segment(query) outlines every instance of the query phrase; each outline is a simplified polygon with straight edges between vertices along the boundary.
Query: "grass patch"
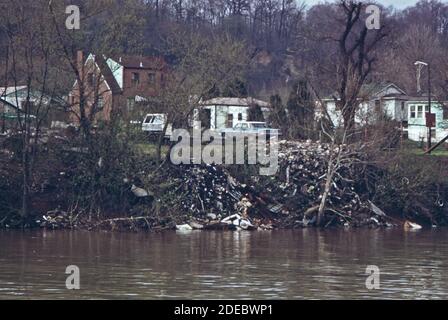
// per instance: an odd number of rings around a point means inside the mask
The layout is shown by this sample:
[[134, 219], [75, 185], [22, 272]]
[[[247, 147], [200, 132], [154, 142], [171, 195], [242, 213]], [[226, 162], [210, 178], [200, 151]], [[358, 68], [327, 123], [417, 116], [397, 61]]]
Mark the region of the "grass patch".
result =
[[[157, 145], [150, 143], [139, 143], [135, 145], [136, 149], [143, 154], [151, 157], [155, 157], [157, 154]], [[165, 145], [162, 145], [162, 157], [165, 157], [167, 154], [169, 150], [169, 147]]]
[[425, 154], [426, 148], [426, 144], [425, 146], [425, 150], [420, 147], [422, 146], [418, 143], [410, 141], [406, 141], [408, 142], [403, 143], [403, 151], [408, 154], [420, 156], [424, 156], [443, 157], [448, 157], [448, 144], [446, 144], [439, 146], [436, 150], [432, 151], [430, 155]]
[[[152, 157], [156, 157], [157, 153], [157, 145], [153, 144], [145, 143], [141, 143], [136, 145], [137, 150], [148, 156]], [[162, 145], [161, 153], [162, 157], [162, 158], [166, 156], [169, 151], [169, 147], [165, 145]]]

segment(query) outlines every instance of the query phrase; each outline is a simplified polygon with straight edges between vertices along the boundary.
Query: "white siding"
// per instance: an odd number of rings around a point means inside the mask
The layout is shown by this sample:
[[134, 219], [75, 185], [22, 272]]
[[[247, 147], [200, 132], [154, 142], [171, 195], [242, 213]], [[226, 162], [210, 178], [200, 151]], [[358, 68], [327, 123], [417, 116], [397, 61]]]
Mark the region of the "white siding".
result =
[[108, 58], [107, 63], [112, 73], [121, 89], [123, 89], [123, 74], [124, 70], [123, 66], [118, 63], [112, 59]]
[[[233, 126], [239, 121], [238, 116], [240, 113], [242, 117], [242, 121], [248, 121], [248, 113], [249, 107], [243, 106], [236, 106], [214, 105], [210, 105], [203, 108], [210, 110], [210, 129], [223, 129], [227, 127], [227, 120], [228, 114], [233, 114]], [[195, 119], [199, 120], [199, 113], [195, 113]]]

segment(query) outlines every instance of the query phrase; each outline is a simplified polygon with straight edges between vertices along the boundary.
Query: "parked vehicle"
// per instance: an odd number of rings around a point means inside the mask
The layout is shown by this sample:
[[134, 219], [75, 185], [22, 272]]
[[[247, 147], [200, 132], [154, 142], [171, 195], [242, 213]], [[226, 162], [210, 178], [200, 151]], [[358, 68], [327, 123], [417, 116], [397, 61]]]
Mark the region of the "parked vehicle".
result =
[[228, 133], [235, 134], [242, 134], [246, 135], [255, 134], [265, 134], [269, 137], [275, 134], [279, 136], [281, 133], [279, 129], [274, 129], [269, 127], [266, 122], [254, 122], [242, 121], [235, 124], [233, 128], [226, 128], [221, 130], [221, 134], [224, 135]]
[[[156, 114], [147, 114], [144, 119], [142, 123], [142, 130], [150, 135], [158, 135], [163, 132], [164, 127], [166, 123], [166, 114], [163, 114], [160, 113]], [[165, 137], [171, 137], [172, 133], [172, 125], [168, 123], [167, 129], [165, 133]]]

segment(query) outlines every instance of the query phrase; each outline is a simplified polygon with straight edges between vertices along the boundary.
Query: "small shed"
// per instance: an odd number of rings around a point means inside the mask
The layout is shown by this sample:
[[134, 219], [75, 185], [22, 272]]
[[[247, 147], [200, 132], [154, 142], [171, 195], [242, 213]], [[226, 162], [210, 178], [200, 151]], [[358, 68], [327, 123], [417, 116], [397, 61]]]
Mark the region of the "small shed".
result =
[[200, 107], [196, 111], [195, 121], [201, 121], [203, 127], [213, 129], [217, 129], [232, 128], [238, 121], [248, 121], [249, 113], [249, 109], [256, 106], [260, 107], [263, 113], [265, 119], [267, 119], [270, 111], [270, 106], [267, 102], [250, 97], [245, 98], [227, 97], [219, 97], [200, 102]]

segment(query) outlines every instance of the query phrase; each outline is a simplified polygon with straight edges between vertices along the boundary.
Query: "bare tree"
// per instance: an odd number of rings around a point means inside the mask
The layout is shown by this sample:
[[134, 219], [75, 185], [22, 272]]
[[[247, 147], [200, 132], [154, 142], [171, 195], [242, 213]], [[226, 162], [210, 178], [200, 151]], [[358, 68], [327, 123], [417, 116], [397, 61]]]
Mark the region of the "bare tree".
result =
[[[18, 3], [14, 1], [7, 1], [6, 7], [2, 8], [5, 18], [0, 25], [7, 37], [8, 52], [5, 63], [5, 86], [9, 84], [13, 89], [16, 108], [18, 133], [21, 137], [22, 149], [21, 165], [23, 174], [21, 216], [23, 222], [25, 225], [30, 214], [31, 188], [33, 177], [34, 162], [36, 159], [36, 150], [42, 124], [47, 115], [49, 106], [53, 97], [54, 82], [49, 80], [49, 65], [54, 49], [52, 38], [54, 30], [48, 25], [48, 15], [42, 6], [43, 1], [25, 1]], [[20, 85], [25, 86], [25, 92], [20, 98], [18, 91]]]
[[363, 85], [366, 81], [373, 70], [373, 66], [376, 60], [375, 49], [380, 41], [386, 37], [385, 25], [382, 25], [379, 30], [369, 30], [366, 25], [362, 17], [363, 4], [352, 1], [341, 0], [340, 3], [343, 13], [344, 25], [342, 31], [338, 39], [339, 54], [338, 73], [338, 85], [337, 89], [338, 95], [335, 99], [338, 107], [342, 112], [344, 122], [344, 126], [349, 132], [353, 130], [355, 125], [355, 114], [359, 107], [359, 96]]
[[161, 94], [150, 102], [148, 108], [154, 112], [154, 107], [167, 115], [167, 120], [163, 131], [159, 138], [157, 145], [157, 155], [158, 163], [161, 163], [161, 148], [168, 125], [172, 123], [177, 127], [188, 128], [188, 120], [193, 117], [193, 110], [199, 107], [200, 103], [212, 88], [228, 83], [243, 72], [248, 61], [246, 50], [243, 43], [234, 40], [227, 36], [207, 36], [199, 34], [193, 34], [176, 29], [165, 45], [166, 55], [175, 57], [175, 62], [170, 68], [170, 74], [166, 77]]

